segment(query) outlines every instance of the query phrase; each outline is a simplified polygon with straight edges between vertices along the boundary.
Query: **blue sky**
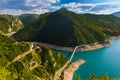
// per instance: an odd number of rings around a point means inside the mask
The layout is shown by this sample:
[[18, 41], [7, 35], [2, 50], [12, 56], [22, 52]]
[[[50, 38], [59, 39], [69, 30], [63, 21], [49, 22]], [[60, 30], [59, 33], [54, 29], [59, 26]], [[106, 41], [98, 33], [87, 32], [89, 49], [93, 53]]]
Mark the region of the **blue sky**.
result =
[[111, 13], [120, 11], [120, 0], [0, 0], [0, 14], [8, 14], [17, 15], [27, 13], [29, 13], [42, 14], [46, 12], [54, 11], [63, 7], [67, 8], [69, 10], [73, 11], [77, 13], [85, 13], [100, 14], [111, 14]]

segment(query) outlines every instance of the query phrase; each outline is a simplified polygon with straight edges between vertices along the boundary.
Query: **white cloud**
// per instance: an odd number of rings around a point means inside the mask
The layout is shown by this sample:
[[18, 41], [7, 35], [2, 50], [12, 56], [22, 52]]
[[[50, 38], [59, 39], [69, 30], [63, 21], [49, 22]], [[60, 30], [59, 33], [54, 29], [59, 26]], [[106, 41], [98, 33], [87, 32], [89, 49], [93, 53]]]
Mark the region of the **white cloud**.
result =
[[[0, 0], [0, 13], [7, 14], [14, 14], [14, 15], [18, 14], [29, 13], [33, 13], [42, 14], [46, 12], [53, 11], [54, 11], [63, 7], [67, 8], [69, 10], [73, 11], [77, 13], [86, 13], [101, 14], [110, 14], [114, 12], [120, 11], [120, 1], [115, 2], [117, 1], [116, 0], [113, 2], [95, 3], [88, 3], [90, 4], [80, 3], [73, 2], [66, 4], [60, 4], [56, 6], [54, 5], [53, 7], [53, 4], [60, 3], [60, 0], [19, 0], [24, 2], [23, 3], [25, 4], [19, 3], [19, 1], [15, 4], [16, 6], [12, 6], [9, 2], [13, 1], [13, 2], [16, 0]], [[18, 6], [19, 4], [20, 6]], [[17, 5], [18, 7], [16, 7]]]
[[60, 0], [47, 0], [52, 3], [56, 3], [60, 2]]
[[[62, 4], [61, 7], [64, 7], [68, 9], [77, 13], [84, 13], [91, 10], [95, 5], [93, 4], [84, 4], [72, 2], [73, 3], [66, 4]], [[83, 10], [82, 7], [87, 7], [87, 9]]]
[[18, 14], [18, 15], [22, 13], [24, 11], [19, 10], [9, 9], [2, 9], [1, 11], [0, 9], [0, 13], [3, 14], [12, 14], [10, 15]]
[[33, 14], [31, 13], [38, 14], [42, 14], [50, 11], [46, 9], [33, 9], [29, 11], [20, 10], [8, 9], [2, 9], [1, 11], [0, 9], [0, 14], [7, 14], [14, 15], [18, 15], [26, 13], [30, 13]]
[[68, 8], [77, 8], [83, 6], [90, 6], [90, 7], [95, 5], [93, 4], [84, 4], [72, 2], [67, 4], [62, 4], [61, 6]]
[[92, 11], [88, 13], [97, 14], [109, 14], [120, 11], [120, 7], [116, 8], [111, 8], [100, 10], [96, 11]]
[[61, 1], [59, 0], [26, 0], [25, 5], [26, 6], [33, 7], [37, 7], [38, 6], [46, 8], [47, 7], [51, 6], [51, 4], [57, 3]]
[[52, 6], [48, 8], [52, 10], [54, 11], [57, 10], [61, 8], [60, 6]]
[[[15, 0], [0, 0], [0, 6], [1, 4], [5, 4], [7, 5], [2, 5], [0, 9], [0, 13], [3, 14], [8, 14], [17, 15], [27, 13], [44, 14], [42, 13], [49, 12], [49, 8], [51, 7], [51, 9], [55, 9], [56, 5], [54, 8], [52, 5], [53, 4], [61, 2], [59, 1], [61, 0], [22, 0], [20, 1], [25, 1], [25, 3], [23, 4], [19, 4], [19, 0], [17, 4], [14, 5], [16, 5], [19, 7], [16, 9], [17, 8], [13, 6], [12, 8], [9, 8], [13, 5], [10, 4], [8, 3]], [[6, 7], [9, 5], [11, 5], [10, 7]], [[17, 5], [22, 5], [20, 6]]]
[[120, 2], [108, 2], [104, 3], [101, 3], [95, 4], [95, 6], [91, 8], [90, 13], [97, 14], [109, 14], [120, 11]]
[[41, 9], [38, 8], [37, 9], [33, 9], [29, 11], [24, 12], [26, 13], [30, 13], [39, 14], [43, 14], [47, 12], [49, 12], [49, 10], [47, 9], [43, 9], [39, 8]]
[[110, 14], [114, 12], [120, 11], [120, 2], [106, 2], [102, 3], [88, 4], [84, 4], [72, 2], [73, 3], [63, 4], [62, 3], [61, 7], [64, 7], [68, 9], [77, 13], [87, 13], [100, 14]]

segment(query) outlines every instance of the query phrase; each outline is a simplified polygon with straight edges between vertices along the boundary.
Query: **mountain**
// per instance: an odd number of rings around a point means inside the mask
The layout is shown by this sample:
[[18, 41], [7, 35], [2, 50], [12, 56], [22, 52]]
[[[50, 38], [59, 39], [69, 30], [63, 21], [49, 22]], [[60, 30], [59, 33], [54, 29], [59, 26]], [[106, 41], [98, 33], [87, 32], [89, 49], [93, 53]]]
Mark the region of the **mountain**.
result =
[[15, 32], [22, 28], [23, 26], [23, 25], [20, 19], [18, 18], [20, 17], [10, 15], [2, 14], [0, 14], [0, 31], [1, 31], [6, 34], [8, 33]]
[[114, 15], [118, 17], [120, 17], [120, 11], [118, 12], [112, 13], [112, 15]]
[[87, 14], [83, 14], [86, 18], [87, 19], [94, 23], [94, 24], [103, 28], [105, 33], [106, 34], [110, 36], [116, 36], [120, 34], [120, 25], [119, 27], [120, 23], [120, 18], [117, 17], [113, 15], [101, 15]]
[[40, 16], [36, 14], [23, 14], [19, 16], [19, 17], [22, 22], [24, 26], [26, 26], [32, 22]]
[[62, 67], [67, 60], [63, 55], [53, 51], [45, 47], [34, 46], [32, 43], [24, 42], [18, 42], [8, 37], [3, 35], [0, 32], [0, 80], [53, 80], [54, 74], [60, 67]]
[[[35, 41], [48, 43], [57, 45], [62, 46], [75, 46], [77, 45], [88, 44], [96, 42], [103, 42], [109, 37], [110, 33], [117, 33], [114, 35], [118, 35], [119, 33], [119, 29], [118, 31], [119, 25], [120, 19], [117, 18], [117, 17], [110, 15], [113, 19], [112, 20], [117, 23], [112, 23], [112, 25], [116, 25], [116, 27], [112, 26], [110, 27], [111, 24], [110, 21], [106, 21], [110, 19], [106, 16], [105, 20], [104, 18], [101, 18], [99, 22], [98, 20], [96, 24], [96, 17], [93, 17], [93, 19], [87, 18], [86, 15], [78, 14], [75, 13], [67, 10], [68, 9], [63, 8], [51, 13], [42, 14], [38, 19], [37, 19], [32, 23], [26, 27], [17, 32], [13, 37], [17, 40], [20, 41]], [[103, 21], [105, 25], [102, 25], [102, 23]], [[113, 29], [114, 27], [115, 31]], [[99, 16], [98, 17], [99, 19]]]

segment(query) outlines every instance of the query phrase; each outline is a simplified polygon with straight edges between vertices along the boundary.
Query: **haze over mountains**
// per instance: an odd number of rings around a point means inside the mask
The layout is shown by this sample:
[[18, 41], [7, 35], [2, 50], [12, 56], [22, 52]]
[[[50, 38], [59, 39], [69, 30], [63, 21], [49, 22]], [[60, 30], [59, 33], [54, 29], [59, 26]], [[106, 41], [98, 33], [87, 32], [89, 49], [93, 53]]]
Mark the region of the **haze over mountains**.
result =
[[43, 42], [57, 45], [62, 46], [73, 46], [85, 44], [88, 44], [96, 42], [103, 42], [111, 36], [115, 36], [120, 34], [120, 18], [116, 17], [112, 15], [101, 15], [83, 14], [77, 14], [73, 12], [66, 10], [68, 9], [63, 8], [61, 9], [51, 13], [48, 13], [40, 15], [40, 17], [30, 24], [16, 33], [13, 37], [19, 41], [32, 41]]
[[114, 15], [118, 17], [120, 17], [120, 11], [118, 12], [112, 13], [112, 15]]

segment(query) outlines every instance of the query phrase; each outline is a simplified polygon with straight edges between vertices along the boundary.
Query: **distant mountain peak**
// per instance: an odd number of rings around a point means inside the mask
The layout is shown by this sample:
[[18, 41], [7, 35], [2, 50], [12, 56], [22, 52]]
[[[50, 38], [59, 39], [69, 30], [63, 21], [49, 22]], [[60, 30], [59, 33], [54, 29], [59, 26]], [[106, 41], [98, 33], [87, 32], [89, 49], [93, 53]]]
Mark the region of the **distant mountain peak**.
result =
[[118, 17], [120, 17], [120, 11], [117, 12], [111, 14]]
[[64, 12], [62, 13], [69, 11], [65, 8], [61, 8], [55, 11], [56, 12]]

